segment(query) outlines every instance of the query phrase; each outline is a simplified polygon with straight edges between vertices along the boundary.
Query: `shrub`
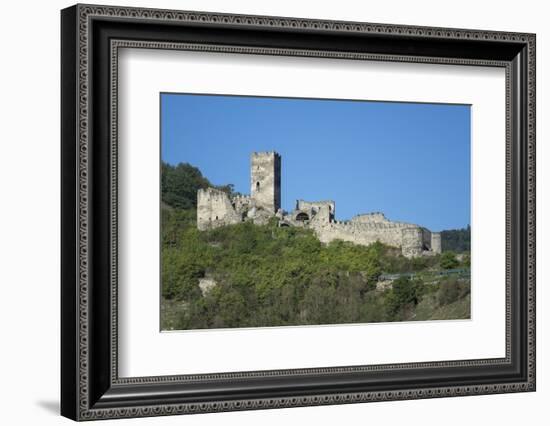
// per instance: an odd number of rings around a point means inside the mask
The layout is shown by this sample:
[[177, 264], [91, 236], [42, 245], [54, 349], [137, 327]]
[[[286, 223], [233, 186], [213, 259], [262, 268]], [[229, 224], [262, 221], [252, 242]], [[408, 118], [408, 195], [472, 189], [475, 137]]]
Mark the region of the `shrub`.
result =
[[441, 268], [446, 269], [453, 269], [459, 266], [459, 262], [456, 258], [454, 253], [449, 251], [445, 251], [441, 256], [440, 263]]
[[455, 279], [448, 279], [440, 283], [440, 287], [437, 295], [438, 301], [440, 305], [446, 305], [452, 303], [456, 301], [460, 298], [462, 291], [460, 283]]
[[[420, 300], [432, 289], [419, 279], [401, 278], [393, 282], [393, 289], [383, 292], [375, 290], [380, 274], [431, 270], [442, 261], [443, 256], [436, 256], [408, 259], [401, 255], [394, 249], [377, 242], [369, 246], [362, 246], [342, 241], [321, 244], [312, 230], [295, 227], [279, 228], [274, 220], [266, 225], [256, 225], [246, 222], [205, 231], [197, 231], [195, 210], [162, 205], [162, 297], [179, 309], [176, 328], [256, 327], [307, 324], [374, 322], [411, 319]], [[198, 285], [199, 279], [207, 275], [213, 277], [219, 285], [203, 296]], [[442, 304], [453, 297], [442, 294]], [[432, 286], [434, 291], [439, 291], [437, 286]]]
[[400, 311], [407, 307], [414, 306], [418, 303], [423, 293], [423, 288], [424, 286], [422, 282], [418, 280], [412, 280], [405, 276], [403, 276], [392, 282], [392, 289], [387, 296], [386, 303], [387, 310], [389, 315], [394, 318]]

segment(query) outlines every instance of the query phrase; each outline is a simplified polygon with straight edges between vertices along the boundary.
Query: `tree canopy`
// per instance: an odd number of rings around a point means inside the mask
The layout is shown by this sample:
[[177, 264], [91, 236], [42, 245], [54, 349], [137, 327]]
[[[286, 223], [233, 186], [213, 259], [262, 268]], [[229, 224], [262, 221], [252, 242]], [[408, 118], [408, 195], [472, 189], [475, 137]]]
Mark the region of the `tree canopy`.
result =
[[441, 231], [441, 235], [442, 251], [453, 251], [458, 253], [463, 252], [470, 252], [470, 239], [471, 235], [470, 224], [466, 228], [460, 229], [448, 230]]
[[235, 195], [234, 189], [232, 184], [220, 186], [213, 185], [206, 177], [204, 177], [199, 169], [187, 163], [180, 163], [176, 166], [163, 162], [161, 164], [161, 193], [162, 201], [169, 206], [182, 209], [187, 209], [196, 208], [197, 204], [197, 190], [212, 187], [222, 190], [230, 195]]

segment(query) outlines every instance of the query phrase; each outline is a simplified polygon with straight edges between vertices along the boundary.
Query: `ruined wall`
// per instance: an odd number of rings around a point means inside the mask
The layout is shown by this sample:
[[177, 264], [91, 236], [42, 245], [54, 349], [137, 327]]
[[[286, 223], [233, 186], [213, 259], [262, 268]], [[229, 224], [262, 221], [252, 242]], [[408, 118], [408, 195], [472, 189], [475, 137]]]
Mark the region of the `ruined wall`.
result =
[[406, 225], [403, 224], [390, 222], [386, 223], [360, 223], [335, 221], [328, 224], [319, 226], [312, 222], [311, 226], [315, 231], [321, 242], [327, 243], [334, 240], [339, 239], [357, 244], [368, 245], [378, 241], [391, 246], [398, 247], [402, 246], [402, 231]]
[[419, 227], [410, 227], [402, 229], [402, 254], [407, 257], [411, 257], [420, 256], [423, 250], [424, 242], [423, 230]]
[[441, 234], [438, 232], [432, 232], [431, 235], [431, 250], [435, 253], [440, 253], [442, 252], [441, 239]]
[[212, 188], [200, 189], [197, 194], [197, 226], [199, 230], [211, 229], [220, 226], [238, 223], [242, 221], [242, 219], [233, 207], [229, 198], [225, 192]]
[[429, 230], [425, 228], [421, 228], [422, 233], [422, 237], [423, 249], [426, 250], [430, 250], [431, 248], [431, 233]]
[[410, 257], [422, 255], [425, 246], [424, 241], [428, 231], [418, 226], [406, 223], [386, 221], [382, 222], [357, 222], [351, 221], [345, 222], [337, 221], [326, 223], [321, 221], [313, 220], [309, 225], [315, 232], [321, 242], [326, 243], [336, 240], [340, 240], [362, 245], [369, 245], [378, 241], [385, 244], [396, 247], [401, 247], [403, 255]]
[[354, 216], [351, 220], [352, 222], [363, 223], [383, 223], [390, 222], [385, 216], [383, 213], [379, 212], [374, 212], [372, 213], [362, 214]]
[[335, 202], [331, 200], [315, 201], [310, 202], [310, 201], [301, 200], [297, 200], [296, 207], [297, 210], [306, 211], [312, 211], [317, 213], [324, 205], [333, 216], [335, 215]]
[[274, 214], [280, 208], [281, 198], [281, 158], [279, 154], [275, 152], [254, 152], [251, 156], [251, 196], [254, 200], [257, 208], [266, 210]]
[[334, 220], [334, 202], [325, 202], [327, 203], [315, 206], [316, 212], [312, 217], [309, 223], [312, 228], [325, 226]]
[[247, 218], [253, 210], [255, 206], [254, 200], [250, 196], [242, 195], [237, 195], [231, 199], [232, 206], [239, 215], [243, 220]]

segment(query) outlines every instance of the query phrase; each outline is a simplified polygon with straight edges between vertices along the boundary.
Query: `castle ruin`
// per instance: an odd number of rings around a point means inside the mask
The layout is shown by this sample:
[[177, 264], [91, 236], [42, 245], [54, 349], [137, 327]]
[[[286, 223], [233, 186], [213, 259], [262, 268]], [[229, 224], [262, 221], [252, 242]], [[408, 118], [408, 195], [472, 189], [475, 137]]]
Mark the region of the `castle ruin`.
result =
[[377, 212], [357, 215], [348, 221], [337, 221], [335, 215], [335, 204], [333, 200], [317, 201], [297, 200], [295, 208], [291, 213], [281, 210], [281, 156], [275, 152], [254, 152], [251, 156], [251, 188], [249, 196], [241, 195], [230, 197], [223, 191], [213, 188], [199, 189], [197, 196], [197, 226], [200, 231], [227, 225], [250, 221], [256, 224], [267, 224], [270, 219], [276, 218], [280, 227], [291, 226], [312, 229], [323, 244], [336, 240], [342, 240], [361, 245], [368, 245], [378, 241], [388, 245], [401, 248], [402, 254], [407, 257], [412, 257], [441, 253], [441, 235], [418, 225], [402, 222], [389, 221], [382, 213]]

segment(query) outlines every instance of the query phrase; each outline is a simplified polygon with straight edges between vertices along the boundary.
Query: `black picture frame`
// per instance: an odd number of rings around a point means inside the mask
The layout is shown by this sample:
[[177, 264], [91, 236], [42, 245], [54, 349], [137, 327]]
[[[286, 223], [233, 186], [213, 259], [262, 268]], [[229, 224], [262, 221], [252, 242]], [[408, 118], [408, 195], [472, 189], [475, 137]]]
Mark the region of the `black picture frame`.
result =
[[[61, 135], [62, 249], [61, 310], [61, 414], [75, 420], [84, 420], [240, 410], [529, 391], [535, 389], [535, 34], [347, 22], [87, 5], [76, 5], [61, 11], [61, 98], [62, 102]], [[233, 52], [378, 60], [496, 66], [506, 68], [507, 111], [506, 228], [507, 341], [505, 358], [368, 366], [329, 366], [319, 369], [282, 370], [183, 376], [119, 378], [117, 373], [116, 278], [117, 240], [116, 103], [116, 47], [140, 46], [152, 48], [176, 48], [183, 45], [207, 50], [213, 46]]]

